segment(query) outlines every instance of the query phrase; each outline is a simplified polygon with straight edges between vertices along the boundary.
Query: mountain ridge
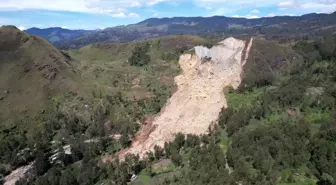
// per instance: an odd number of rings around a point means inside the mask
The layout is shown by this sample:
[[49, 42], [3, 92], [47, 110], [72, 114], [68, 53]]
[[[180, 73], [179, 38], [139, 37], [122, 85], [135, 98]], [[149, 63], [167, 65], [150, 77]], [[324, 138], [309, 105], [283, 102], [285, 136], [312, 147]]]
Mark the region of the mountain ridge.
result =
[[34, 28], [26, 30], [26, 33], [38, 35], [48, 40], [58, 48], [79, 48], [89, 44], [100, 43], [111, 43], [135, 41], [169, 35], [184, 34], [197, 35], [205, 37], [219, 37], [224, 38], [230, 36], [240, 37], [253, 36], [262, 36], [271, 39], [282, 39], [321, 36], [327, 33], [336, 31], [336, 12], [328, 14], [324, 13], [319, 14], [313, 13], [297, 16], [285, 16], [263, 17], [254, 19], [250, 19], [237, 17], [215, 16], [209, 17], [182, 17], [160, 18], [150, 18], [140, 22], [133, 24], [110, 27], [100, 30], [73, 30], [56, 28], [38, 29]]
[[25, 30], [24, 31], [29, 34], [37, 35], [47, 40], [52, 43], [53, 43], [64, 40], [68, 40], [78, 36], [85, 35], [85, 34], [94, 32], [97, 30], [91, 30], [77, 29], [73, 30], [59, 27], [57, 27], [43, 28], [45, 29], [33, 27], [32, 28]]
[[102, 42], [106, 43], [111, 42], [126, 42], [139, 40], [143, 40], [156, 37], [168, 35], [184, 34], [197, 35], [205, 37], [211, 37], [224, 38], [230, 36], [240, 37], [253, 36], [262, 36], [269, 39], [290, 38], [296, 38], [305, 36], [311, 37], [324, 35], [326, 33], [336, 31], [336, 13], [331, 14], [308, 14], [300, 16], [285, 16], [265, 17], [256, 19], [236, 18], [222, 16], [204, 17], [184, 17], [162, 18], [151, 18], [138, 23], [125, 26], [112, 27], [93, 33], [76, 37], [72, 39], [64, 41], [56, 42], [55, 45], [60, 48], [78, 48], [89, 44]]

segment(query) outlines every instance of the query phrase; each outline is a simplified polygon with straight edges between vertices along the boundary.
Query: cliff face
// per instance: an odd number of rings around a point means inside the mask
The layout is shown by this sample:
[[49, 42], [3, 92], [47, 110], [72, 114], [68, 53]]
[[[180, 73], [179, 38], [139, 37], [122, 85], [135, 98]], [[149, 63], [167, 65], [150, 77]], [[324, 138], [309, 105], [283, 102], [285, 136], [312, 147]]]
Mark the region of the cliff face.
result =
[[175, 134], [180, 132], [186, 134], [194, 134], [199, 135], [207, 133], [209, 126], [217, 120], [220, 112], [223, 107], [227, 107], [227, 103], [223, 91], [224, 87], [231, 86], [236, 89], [241, 81], [242, 68], [245, 63], [253, 41], [252, 38], [249, 43], [231, 37], [226, 39], [210, 49], [202, 46], [195, 47], [195, 55], [185, 54], [180, 57], [179, 63], [183, 71], [183, 73], [175, 78], [178, 89], [168, 101], [166, 105], [153, 121], [153, 122], [143, 127], [143, 129], [133, 141], [132, 146], [128, 149], [120, 153], [119, 157], [123, 158], [127, 153], [138, 154], [142, 157], [156, 145], [163, 147], [164, 143], [173, 140]]

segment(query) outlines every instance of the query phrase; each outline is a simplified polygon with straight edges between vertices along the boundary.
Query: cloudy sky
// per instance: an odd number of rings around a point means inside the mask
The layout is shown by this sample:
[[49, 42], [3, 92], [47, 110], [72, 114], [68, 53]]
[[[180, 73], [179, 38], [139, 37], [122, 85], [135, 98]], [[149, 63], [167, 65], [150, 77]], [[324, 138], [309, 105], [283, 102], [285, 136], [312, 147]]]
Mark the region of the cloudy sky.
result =
[[336, 0], [0, 0], [0, 25], [14, 25], [22, 29], [26, 28], [35, 27], [45, 28], [46, 27], [62, 27], [72, 29], [99, 29], [119, 25], [124, 25], [138, 22], [148, 18], [155, 17], [196, 16], [205, 16], [221, 15], [235, 17], [257, 18], [265, 16], [286, 15], [300, 15], [313, 12], [324, 13], [328, 13], [336, 11]]

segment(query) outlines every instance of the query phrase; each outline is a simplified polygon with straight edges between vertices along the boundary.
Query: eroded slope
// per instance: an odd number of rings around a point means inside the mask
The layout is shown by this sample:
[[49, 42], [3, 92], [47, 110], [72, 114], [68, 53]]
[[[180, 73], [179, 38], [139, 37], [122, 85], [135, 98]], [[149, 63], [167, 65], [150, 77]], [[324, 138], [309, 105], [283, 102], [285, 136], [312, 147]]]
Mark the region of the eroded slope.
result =
[[166, 105], [155, 119], [150, 123], [144, 126], [142, 130], [135, 138], [130, 148], [120, 153], [119, 157], [122, 158], [127, 154], [138, 154], [142, 157], [156, 145], [163, 147], [164, 143], [173, 140], [175, 134], [181, 132], [185, 134], [193, 134], [200, 135], [206, 133], [210, 125], [216, 121], [222, 108], [228, 106], [223, 92], [223, 88], [229, 86], [237, 88], [241, 81], [242, 67], [246, 61], [250, 49], [252, 44], [252, 38], [248, 44], [245, 41], [236, 39], [231, 37], [226, 39], [210, 49], [201, 46], [195, 47], [195, 55], [185, 54], [180, 57], [179, 63], [183, 71], [182, 75], [176, 77], [175, 81], [178, 87], [177, 92], [171, 97]]

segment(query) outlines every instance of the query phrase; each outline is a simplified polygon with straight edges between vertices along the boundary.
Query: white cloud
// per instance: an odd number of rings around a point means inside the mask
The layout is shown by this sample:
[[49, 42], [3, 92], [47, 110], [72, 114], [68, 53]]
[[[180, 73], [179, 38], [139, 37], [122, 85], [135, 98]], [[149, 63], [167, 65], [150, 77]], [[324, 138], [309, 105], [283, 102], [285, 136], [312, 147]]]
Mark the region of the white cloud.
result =
[[159, 3], [166, 1], [167, 0], [151, 0], [146, 3], [148, 7], [149, 6], [152, 6]]
[[273, 13], [271, 13], [266, 16], [267, 17], [275, 17], [277, 15]]
[[68, 29], [68, 27], [66, 26], [61, 26], [62, 29]]
[[292, 1], [283, 1], [278, 4], [278, 6], [280, 9], [281, 10], [290, 10], [288, 9], [294, 10], [298, 10], [304, 12], [313, 12], [328, 13], [336, 11], [336, 0], [305, 0], [307, 1], [301, 0], [296, 0]]
[[125, 12], [130, 8], [151, 6], [167, 0], [55, 0], [51, 2], [46, 2], [46, 0], [1, 0], [0, 6], [0, 10], [24, 10], [28, 9], [33, 10], [43, 10], [64, 11], [77, 12], [92, 13], [96, 13], [117, 15], [121, 16], [124, 12], [125, 17], [134, 16], [136, 15], [133, 13], [126, 14]]
[[19, 26], [18, 29], [22, 30], [20, 31], [26, 30], [26, 27], [22, 26]]
[[255, 10], [250, 11], [250, 13], [255, 14], [259, 14], [261, 12], [257, 9], [253, 9]]
[[141, 16], [135, 13], [132, 12], [128, 14], [128, 17], [135, 18], [139, 18]]
[[283, 14], [286, 16], [297, 16], [294, 14]]
[[292, 1], [282, 1], [284, 2], [280, 2], [278, 5], [279, 8], [283, 9], [292, 8], [293, 7], [295, 3]]
[[[320, 3], [310, 2], [305, 3], [299, 6], [302, 8], [305, 9], [314, 9], [318, 11], [316, 12], [327, 13], [334, 12], [336, 9], [336, 0], [331, 0], [327, 1], [321, 1]], [[327, 2], [329, 3], [330, 1], [330, 4], [324, 3], [322, 2]]]
[[152, 17], [158, 17], [158, 13], [154, 13], [153, 12]]
[[[260, 9], [270, 8], [276, 12], [275, 9], [286, 10], [286, 12], [300, 14], [314, 12], [331, 12], [336, 11], [336, 0], [55, 0], [51, 1], [45, 0], [0, 0], [0, 10], [40, 10], [63, 11], [79, 12], [99, 14], [108, 14], [114, 17], [139, 17], [139, 11], [134, 12], [134, 8], [146, 9], [152, 6], [163, 2], [169, 4], [169, 5], [183, 3], [189, 3], [190, 7], [195, 6], [203, 8], [210, 14], [207, 16], [220, 15], [228, 15], [237, 14], [239, 15], [252, 14], [248, 17], [256, 17], [255, 14], [261, 15]], [[171, 16], [177, 16], [176, 14]]]
[[223, 7], [224, 8], [219, 8], [215, 9], [212, 13], [206, 16], [207, 17], [215, 16], [227, 14], [228, 13], [232, 13], [232, 9], [230, 9]]
[[[336, 0], [233, 0], [235, 1], [229, 0], [191, 0], [198, 6], [207, 9], [211, 9], [215, 10], [220, 9], [227, 9], [231, 12], [224, 12], [227, 14], [246, 12], [247, 8], [258, 10], [261, 8], [277, 9], [284, 10], [290, 10], [300, 14], [304, 13], [319, 12], [329, 13], [335, 11], [336, 11]], [[251, 10], [250, 14], [257, 14], [256, 11]]]
[[119, 13], [111, 14], [112, 17], [119, 18], [127, 18], [125, 17], [132, 18], [136, 18], [140, 17], [138, 14], [134, 13], [130, 12], [132, 13], [127, 13], [121, 12]]
[[254, 15], [253, 15], [246, 15], [245, 17], [248, 19], [256, 19], [261, 17]]
[[248, 15], [250, 14], [244, 16], [236, 15], [235, 15], [231, 17], [237, 18], [241, 18], [254, 19], [261, 18], [259, 16], [253, 15]]

